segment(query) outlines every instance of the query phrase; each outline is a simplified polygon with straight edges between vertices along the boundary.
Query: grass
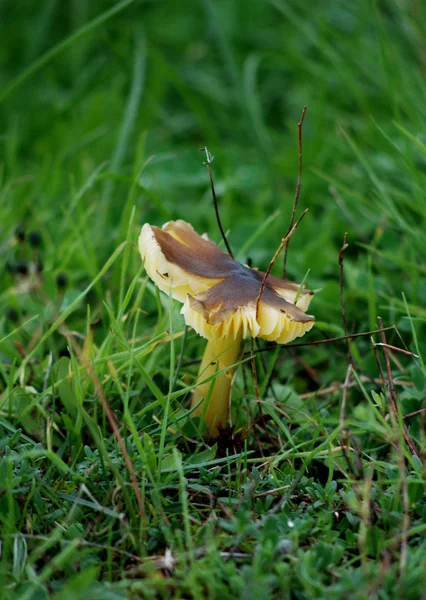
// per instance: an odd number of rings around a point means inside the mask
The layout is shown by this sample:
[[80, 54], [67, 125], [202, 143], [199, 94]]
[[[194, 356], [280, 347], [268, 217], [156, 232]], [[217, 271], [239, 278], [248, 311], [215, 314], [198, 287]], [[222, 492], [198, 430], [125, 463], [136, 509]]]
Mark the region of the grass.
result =
[[[0, 6], [0, 146], [0, 599], [246, 598], [309, 599], [424, 598], [426, 581], [425, 421], [426, 223], [425, 9], [421, 3], [320, 1], [313, 8], [291, 0], [273, 0], [265, 3], [194, 1], [189, 3], [93, 0], [89, 2], [2, 2]], [[190, 417], [189, 398], [205, 342], [185, 327], [177, 304], [155, 289], [142, 268], [136, 242], [142, 224], [182, 218], [220, 242], [201, 147], [206, 145], [216, 158], [212, 166], [224, 226], [235, 255], [265, 270], [289, 224], [298, 169], [297, 124], [305, 104], [303, 171], [299, 211], [310, 209], [291, 242], [287, 266], [289, 278], [300, 281], [319, 291], [310, 306], [318, 321], [306, 343], [344, 335], [339, 296], [339, 252], [347, 231], [349, 246], [344, 255], [343, 294], [349, 333], [373, 331], [382, 317], [387, 344], [407, 352], [386, 349], [379, 333], [350, 341], [354, 368], [350, 368], [346, 342], [269, 349], [256, 356], [260, 403], [256, 397], [249, 355], [238, 368], [233, 390], [232, 432], [212, 446], [202, 439], [202, 424]]]

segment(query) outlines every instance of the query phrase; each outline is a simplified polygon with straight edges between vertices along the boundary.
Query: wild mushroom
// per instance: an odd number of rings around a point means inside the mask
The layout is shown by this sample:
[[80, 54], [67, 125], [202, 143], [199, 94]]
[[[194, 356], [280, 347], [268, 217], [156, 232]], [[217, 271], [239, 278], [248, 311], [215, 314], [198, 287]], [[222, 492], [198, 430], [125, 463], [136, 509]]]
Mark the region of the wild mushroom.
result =
[[[204, 380], [211, 378], [216, 372], [229, 368], [215, 378], [199, 385], [193, 390], [192, 407], [196, 407], [193, 414], [204, 418], [210, 437], [215, 438], [228, 421], [229, 397], [232, 374], [240, 353], [242, 339], [248, 335], [283, 344], [303, 335], [312, 328], [315, 318], [305, 313], [313, 294], [294, 283], [269, 274], [259, 300], [259, 295], [264, 273], [238, 263], [205, 236], [199, 236], [190, 224], [179, 220], [166, 223], [162, 228], [144, 224], [139, 239], [139, 248], [147, 273], [159, 289], [183, 303], [182, 312], [187, 324], [208, 341], [200, 367], [199, 379]], [[211, 386], [211, 394], [206, 407]]]

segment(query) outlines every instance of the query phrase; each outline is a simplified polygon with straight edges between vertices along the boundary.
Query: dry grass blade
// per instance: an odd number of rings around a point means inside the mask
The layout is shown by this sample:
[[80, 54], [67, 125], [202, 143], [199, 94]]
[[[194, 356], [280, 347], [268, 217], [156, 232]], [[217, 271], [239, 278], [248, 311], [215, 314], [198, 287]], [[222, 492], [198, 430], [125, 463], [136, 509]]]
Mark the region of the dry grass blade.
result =
[[[390, 402], [390, 406], [393, 412], [395, 418], [395, 422], [398, 423], [398, 403], [389, 358], [389, 350], [387, 346], [386, 334], [383, 328], [382, 318], [378, 317], [378, 322], [380, 329], [381, 327], [380, 333], [382, 341], [382, 347], [388, 379], [387, 385], [389, 393]], [[414, 455], [420, 458], [420, 454], [415, 445], [410, 435], [409, 435], [405, 424], [403, 424], [403, 433], [404, 437], [412, 455]]]
[[287, 237], [293, 227], [296, 212], [300, 194], [303, 161], [302, 130], [303, 124], [305, 117], [307, 107], [303, 106], [301, 117], [298, 124], [298, 144], [299, 152], [298, 175], [295, 194], [293, 204], [292, 212], [289, 226], [287, 234], [285, 237], [286, 240], [284, 252], [282, 277], [285, 278], [286, 276], [286, 266], [287, 262], [288, 248], [290, 240], [290, 237]]
[[379, 343], [375, 343], [376, 348], [377, 347], [385, 347], [396, 352], [415, 358], [419, 358], [420, 357], [416, 354], [404, 349], [388, 344], [381, 343]]
[[261, 283], [259, 293], [256, 302], [256, 315], [258, 314], [258, 310], [260, 301], [266, 284], [266, 281], [275, 262], [288, 241], [291, 237], [298, 227], [300, 223], [308, 211], [308, 209], [305, 209], [301, 216], [293, 226], [292, 228], [282, 240], [269, 265]]
[[[342, 319], [345, 336], [347, 336], [348, 336], [347, 320], [346, 312], [344, 307], [343, 286], [344, 255], [345, 251], [348, 247], [347, 238], [347, 233], [344, 233], [344, 239], [343, 244], [340, 250], [338, 255], [339, 269], [339, 291]], [[353, 368], [355, 368], [355, 364], [352, 353], [350, 347], [349, 339], [346, 337], [346, 341], [348, 356], [350, 362]]]
[[[321, 340], [317, 340], [305, 342], [290, 344], [285, 346], [286, 349], [291, 348], [329, 344], [347, 340], [348, 339], [352, 339], [369, 336], [380, 332], [383, 330], [373, 330], [366, 332], [362, 332], [354, 334]], [[272, 345], [266, 347], [255, 350], [255, 353], [264, 352], [274, 350], [278, 347], [276, 345]], [[384, 332], [385, 331], [395, 330], [393, 326], [384, 328]], [[194, 364], [198, 361], [194, 361], [185, 364]], [[244, 356], [250, 355], [247, 351]]]
[[214, 158], [208, 150], [207, 147], [204, 147], [199, 150], [205, 152], [206, 156], [206, 161], [203, 163], [206, 167], [208, 172], [210, 183], [214, 206], [216, 217], [220, 232], [228, 253], [231, 258], [234, 259], [234, 256], [227, 240], [221, 221], [218, 206], [217, 198], [215, 190], [213, 178], [210, 166], [214, 159]]
[[131, 485], [135, 495], [142, 521], [146, 521], [146, 513], [132, 461], [129, 455], [116, 418], [115, 414], [108, 404], [98, 377], [90, 361], [77, 343], [69, 330], [65, 326], [61, 326], [62, 332], [68, 339], [74, 351], [82, 365], [86, 368], [94, 386], [96, 394], [100, 402], [102, 408], [106, 416], [124, 459], [125, 464], [130, 476]]
[[[394, 446], [396, 450], [401, 481], [401, 489], [403, 505], [403, 521], [401, 537], [399, 571], [401, 582], [404, 576], [407, 562], [408, 538], [408, 533], [410, 522], [410, 505], [407, 481], [406, 467], [403, 449], [398, 432], [396, 432]], [[394, 425], [397, 430], [399, 421], [398, 410], [398, 403], [390, 364], [389, 353], [389, 349], [386, 338], [386, 334], [383, 330], [383, 324], [382, 319], [378, 316], [378, 323], [381, 330], [380, 334], [382, 342], [381, 346], [383, 353], [388, 379], [388, 386], [390, 401], [390, 406], [394, 414]], [[401, 423], [404, 437], [412, 455], [414, 455], [420, 458], [420, 454], [408, 432], [405, 423]]]

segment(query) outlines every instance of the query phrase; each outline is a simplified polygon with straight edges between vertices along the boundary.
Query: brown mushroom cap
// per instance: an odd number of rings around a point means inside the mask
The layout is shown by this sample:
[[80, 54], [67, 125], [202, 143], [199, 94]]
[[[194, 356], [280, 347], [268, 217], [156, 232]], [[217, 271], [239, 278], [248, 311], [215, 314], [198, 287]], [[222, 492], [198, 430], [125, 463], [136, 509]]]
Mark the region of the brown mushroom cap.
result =
[[[234, 339], [239, 335], [257, 337], [283, 344], [303, 335], [312, 328], [315, 318], [305, 313], [313, 294], [307, 290], [301, 290], [299, 285], [272, 275], [268, 276], [256, 313], [256, 305], [264, 273], [248, 267], [232, 259], [214, 243], [198, 235], [188, 223], [181, 220], [167, 223], [161, 228], [144, 224], [139, 239], [139, 248], [147, 273], [160, 289], [184, 303], [181, 311], [187, 324], [194, 328], [199, 334], [209, 339], [228, 338]], [[295, 305], [294, 300], [299, 292], [299, 297]]]

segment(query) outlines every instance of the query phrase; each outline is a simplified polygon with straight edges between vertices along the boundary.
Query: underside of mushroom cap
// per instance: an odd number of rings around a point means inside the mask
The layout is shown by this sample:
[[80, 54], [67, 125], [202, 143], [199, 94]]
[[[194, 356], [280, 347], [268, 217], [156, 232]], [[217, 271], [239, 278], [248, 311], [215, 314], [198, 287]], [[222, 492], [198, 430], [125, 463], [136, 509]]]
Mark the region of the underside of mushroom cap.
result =
[[226, 338], [235, 339], [241, 332], [243, 337], [249, 336], [261, 338], [283, 344], [303, 335], [312, 328], [315, 320], [313, 316], [307, 315], [297, 306], [285, 300], [272, 289], [265, 286], [257, 308], [257, 303], [260, 287], [259, 281], [254, 278], [244, 278], [240, 275], [235, 274], [196, 296], [189, 295], [181, 310], [187, 324], [194, 328], [199, 334], [208, 339]]
[[238, 335], [259, 337], [280, 343], [286, 343], [310, 330], [314, 324], [315, 318], [305, 314], [313, 293], [292, 282], [269, 274], [258, 306], [257, 301], [264, 273], [243, 265], [232, 259], [214, 243], [198, 235], [190, 225], [183, 221], [165, 223], [162, 229], [144, 224], [139, 239], [139, 248], [147, 273], [161, 290], [184, 303], [182, 310], [186, 323], [192, 327], [201, 335], [209, 339], [228, 338], [235, 339]]

